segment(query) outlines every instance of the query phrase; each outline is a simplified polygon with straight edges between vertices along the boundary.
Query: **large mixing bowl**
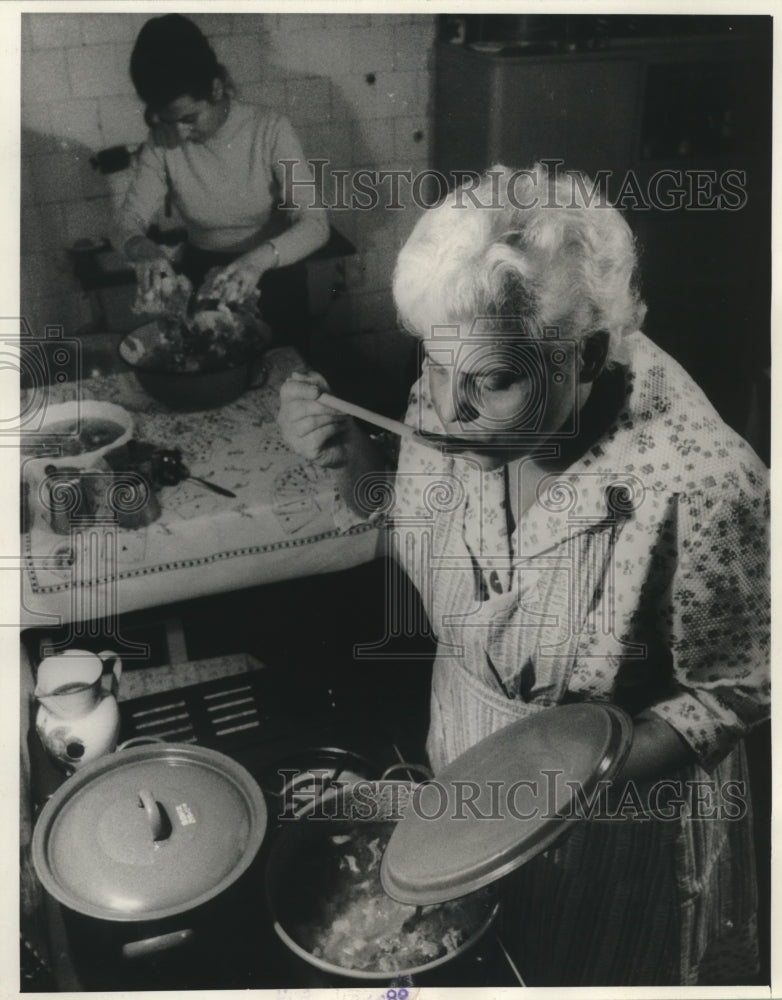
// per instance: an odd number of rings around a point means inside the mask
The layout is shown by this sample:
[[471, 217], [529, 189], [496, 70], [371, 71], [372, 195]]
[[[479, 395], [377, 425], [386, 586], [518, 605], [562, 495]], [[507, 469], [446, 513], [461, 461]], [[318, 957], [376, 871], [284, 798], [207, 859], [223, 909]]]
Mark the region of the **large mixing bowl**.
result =
[[131, 367], [140, 385], [151, 396], [176, 411], [194, 411], [214, 408], [232, 402], [248, 389], [262, 385], [266, 377], [266, 370], [261, 357], [262, 349], [253, 352], [244, 363], [193, 371], [174, 370], [163, 365], [156, 359], [156, 351], [161, 342], [162, 334], [156, 322], [151, 322], [126, 335], [119, 345], [119, 352], [123, 361]]

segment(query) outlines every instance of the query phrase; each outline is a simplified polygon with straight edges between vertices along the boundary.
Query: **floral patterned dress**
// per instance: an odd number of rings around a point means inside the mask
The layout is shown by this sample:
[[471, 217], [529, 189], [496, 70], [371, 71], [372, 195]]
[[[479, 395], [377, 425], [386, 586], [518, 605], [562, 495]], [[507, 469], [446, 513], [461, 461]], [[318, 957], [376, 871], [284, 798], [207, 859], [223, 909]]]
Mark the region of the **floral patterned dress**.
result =
[[[564, 471], [539, 483], [536, 500], [513, 526], [506, 517], [508, 496], [522, 481], [502, 470], [487, 476], [462, 458], [445, 455], [405, 439], [399, 457], [390, 530], [397, 556], [419, 589], [439, 644], [433, 678], [428, 754], [436, 772], [483, 737], [528, 714], [571, 701], [613, 702], [633, 714], [654, 713], [673, 727], [693, 750], [696, 762], [674, 776], [691, 803], [671, 818], [579, 822], [552, 848], [506, 880], [506, 932], [515, 942], [522, 973], [530, 985], [659, 985], [746, 982], [757, 968], [756, 899], [751, 810], [742, 736], [769, 713], [769, 617], [767, 472], [750, 447], [723, 423], [701, 391], [674, 360], [638, 332], [628, 339], [631, 363], [621, 374], [621, 400], [610, 426]], [[439, 429], [424, 379], [412, 391], [407, 422]], [[708, 797], [710, 808], [692, 807], [693, 796]]]

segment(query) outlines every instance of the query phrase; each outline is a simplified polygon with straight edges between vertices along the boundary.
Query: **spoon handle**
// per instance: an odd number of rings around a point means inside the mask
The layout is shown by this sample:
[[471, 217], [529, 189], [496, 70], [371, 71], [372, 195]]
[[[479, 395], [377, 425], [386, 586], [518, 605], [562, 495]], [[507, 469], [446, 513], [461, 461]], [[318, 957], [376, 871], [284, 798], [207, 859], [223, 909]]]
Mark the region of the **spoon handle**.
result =
[[236, 494], [222, 487], [196, 476], [191, 475], [187, 477], [218, 494], [230, 498], [236, 498]]
[[381, 428], [403, 437], [417, 437], [415, 427], [391, 419], [345, 400], [340, 399], [323, 391], [318, 398], [320, 402], [342, 413], [356, 417]]
[[360, 419], [405, 438], [409, 438], [419, 443], [439, 450], [443, 445], [452, 451], [463, 450], [472, 450], [477, 440], [421, 430], [407, 424], [391, 419], [360, 406], [334, 396], [323, 391], [318, 398], [324, 404], [340, 412]]

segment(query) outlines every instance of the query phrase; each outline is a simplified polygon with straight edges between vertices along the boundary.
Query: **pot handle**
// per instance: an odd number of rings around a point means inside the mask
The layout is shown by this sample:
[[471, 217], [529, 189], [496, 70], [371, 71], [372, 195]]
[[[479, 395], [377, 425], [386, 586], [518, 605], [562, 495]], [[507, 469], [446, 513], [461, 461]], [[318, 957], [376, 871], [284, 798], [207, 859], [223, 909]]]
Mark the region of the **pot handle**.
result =
[[[333, 774], [324, 773], [319, 779], [319, 788], [313, 789], [312, 798], [292, 810], [294, 817], [309, 810], [319, 804], [331, 789], [340, 787], [337, 781], [341, 768]], [[286, 783], [279, 794], [284, 802], [289, 795], [294, 795], [298, 786], [305, 786], [317, 777], [312, 771], [297, 776]]]
[[410, 776], [415, 773], [421, 775], [425, 781], [431, 781], [434, 777], [433, 772], [425, 765], [414, 763], [399, 762], [391, 765], [382, 773], [380, 780], [384, 780], [390, 777], [394, 773], [398, 771], [406, 772]]
[[123, 945], [121, 951], [123, 958], [132, 959], [169, 950], [169, 949], [183, 945], [193, 938], [195, 932], [191, 929], [181, 929], [172, 932], [138, 941], [128, 942]]
[[154, 743], [165, 744], [165, 740], [159, 737], [151, 736], [136, 736], [124, 741], [117, 746], [116, 750], [119, 751], [135, 746]]

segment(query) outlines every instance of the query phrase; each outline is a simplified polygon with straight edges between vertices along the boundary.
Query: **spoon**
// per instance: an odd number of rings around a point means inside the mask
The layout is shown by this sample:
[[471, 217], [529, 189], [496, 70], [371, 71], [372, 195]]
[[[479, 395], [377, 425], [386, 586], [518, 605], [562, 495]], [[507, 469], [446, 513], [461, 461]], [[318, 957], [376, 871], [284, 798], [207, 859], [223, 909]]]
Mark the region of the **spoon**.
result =
[[192, 474], [182, 461], [181, 451], [177, 449], [155, 449], [155, 456], [156, 462], [155, 471], [158, 481], [163, 485], [175, 485], [184, 479], [189, 479], [222, 496], [230, 498], [236, 498], [236, 494], [225, 488]]
[[236, 494], [225, 488], [205, 480], [197, 476], [190, 474], [188, 470], [184, 468], [186, 474], [185, 478], [198, 483], [203, 486], [220, 495], [230, 498], [236, 498]]
[[475, 439], [420, 430], [410, 425], [391, 419], [360, 406], [334, 396], [323, 391], [318, 398], [320, 402], [339, 412], [355, 417], [405, 438], [409, 438], [434, 448], [445, 448], [457, 450], [471, 450], [475, 445]]

